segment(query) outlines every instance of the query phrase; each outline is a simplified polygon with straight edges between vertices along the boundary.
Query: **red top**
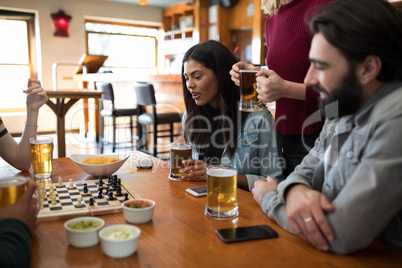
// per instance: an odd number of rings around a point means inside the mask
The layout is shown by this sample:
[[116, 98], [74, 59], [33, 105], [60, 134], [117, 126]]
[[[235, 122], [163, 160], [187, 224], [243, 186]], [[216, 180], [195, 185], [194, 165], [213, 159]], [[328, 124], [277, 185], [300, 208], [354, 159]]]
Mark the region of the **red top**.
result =
[[[271, 17], [269, 15], [265, 22], [265, 31], [267, 46], [267, 64], [268, 68], [274, 71], [281, 77], [286, 80], [294, 82], [303, 83], [310, 64], [308, 57], [312, 38], [307, 23], [319, 5], [331, 0], [293, 0], [292, 2], [281, 6], [278, 14]], [[312, 119], [306, 120], [311, 114], [318, 111], [318, 102], [319, 94], [313, 91], [312, 87], [307, 87], [305, 100], [298, 100], [286, 98], [282, 98], [276, 101], [275, 122], [274, 126], [276, 130], [285, 135], [290, 135], [311, 134], [317, 132], [324, 123], [318, 112]]]

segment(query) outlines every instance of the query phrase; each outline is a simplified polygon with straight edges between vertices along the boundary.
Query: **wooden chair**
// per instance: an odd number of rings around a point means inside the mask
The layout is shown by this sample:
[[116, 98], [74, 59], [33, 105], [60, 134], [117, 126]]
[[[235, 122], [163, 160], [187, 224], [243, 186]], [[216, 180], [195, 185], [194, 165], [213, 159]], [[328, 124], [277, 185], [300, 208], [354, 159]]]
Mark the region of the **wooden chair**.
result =
[[137, 126], [133, 124], [133, 117], [138, 115], [137, 108], [127, 108], [122, 109], [116, 108], [115, 103], [115, 99], [113, 87], [110, 83], [105, 83], [97, 82], [96, 86], [98, 90], [106, 92], [106, 94], [103, 94], [100, 100], [100, 114], [101, 118], [100, 123], [100, 135], [99, 140], [101, 147], [101, 152], [102, 154], [105, 142], [105, 127], [110, 126], [110, 124], [105, 126], [105, 117], [112, 117], [112, 123], [111, 125], [113, 129], [112, 146], [112, 152], [115, 152], [116, 148], [116, 132], [118, 128], [124, 128], [125, 126], [120, 125], [116, 124], [116, 119], [122, 117], [129, 117], [130, 119], [129, 127], [130, 129], [131, 138], [130, 139], [132, 149], [134, 145], [134, 130]]
[[[137, 126], [138, 128], [138, 135], [140, 140], [137, 144], [137, 150], [144, 151], [142, 152], [150, 153], [147, 149], [147, 138], [148, 134], [151, 134], [153, 143], [152, 155], [156, 157], [158, 154], [167, 153], [170, 151], [158, 151], [157, 142], [158, 138], [170, 138], [170, 142], [173, 142], [173, 138], [180, 135], [180, 133], [174, 133], [174, 123], [181, 123], [182, 114], [177, 111], [179, 109], [174, 109], [175, 107], [168, 104], [161, 105], [156, 105], [155, 93], [153, 85], [146, 83], [139, 83], [135, 86], [137, 102], [138, 122]], [[169, 129], [158, 129], [158, 125], [169, 124]], [[173, 112], [157, 110], [157, 106], [159, 108], [164, 107], [170, 110], [177, 110]], [[152, 130], [148, 131], [148, 126], [152, 126]], [[161, 135], [159, 134], [169, 132], [169, 134]], [[147, 106], [148, 108], [150, 112], [145, 111]]]

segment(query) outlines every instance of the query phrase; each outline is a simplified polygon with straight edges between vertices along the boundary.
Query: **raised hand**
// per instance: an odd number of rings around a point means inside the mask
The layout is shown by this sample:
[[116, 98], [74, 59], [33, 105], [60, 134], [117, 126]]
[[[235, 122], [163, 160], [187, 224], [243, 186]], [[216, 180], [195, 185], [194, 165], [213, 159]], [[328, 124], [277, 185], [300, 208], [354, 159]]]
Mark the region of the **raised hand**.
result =
[[41, 82], [38, 80], [32, 79], [28, 79], [28, 87], [26, 91], [27, 95], [27, 101], [26, 101], [28, 109], [34, 111], [38, 111], [39, 109], [48, 99], [47, 95], [43, 88], [42, 89]]

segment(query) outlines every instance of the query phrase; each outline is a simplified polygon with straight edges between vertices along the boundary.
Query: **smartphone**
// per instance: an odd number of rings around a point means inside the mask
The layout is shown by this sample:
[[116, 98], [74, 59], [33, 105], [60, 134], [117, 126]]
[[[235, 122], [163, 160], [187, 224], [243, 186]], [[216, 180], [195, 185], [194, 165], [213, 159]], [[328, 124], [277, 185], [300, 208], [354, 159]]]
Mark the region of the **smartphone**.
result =
[[137, 161], [137, 168], [140, 169], [152, 169], [153, 163], [152, 158], [148, 157], [140, 157]]
[[216, 230], [217, 235], [219, 236], [221, 240], [227, 243], [244, 241], [260, 239], [273, 238], [279, 237], [278, 236], [277, 232], [267, 225], [261, 225], [257, 226], [252, 226], [235, 228], [221, 229]]
[[205, 186], [201, 186], [199, 187], [187, 188], [186, 191], [192, 195], [196, 197], [206, 196], [207, 192], [207, 187]]

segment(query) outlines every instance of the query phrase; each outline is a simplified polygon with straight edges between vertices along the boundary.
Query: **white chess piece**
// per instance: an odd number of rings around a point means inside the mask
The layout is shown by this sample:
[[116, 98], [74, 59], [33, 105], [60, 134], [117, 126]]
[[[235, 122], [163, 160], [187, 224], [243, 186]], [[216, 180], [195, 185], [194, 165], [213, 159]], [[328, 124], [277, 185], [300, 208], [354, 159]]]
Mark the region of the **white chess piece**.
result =
[[58, 186], [61, 187], [63, 186], [62, 179], [59, 175], [58, 180]]
[[81, 207], [82, 206], [82, 202], [81, 204], [82, 200], [83, 199], [79, 198], [77, 200], [77, 207]]
[[52, 202], [51, 203], [52, 205], [56, 205], [57, 203], [56, 199], [56, 195], [54, 193], [52, 197]]
[[73, 180], [74, 179], [69, 179], [69, 189], [74, 189]]

